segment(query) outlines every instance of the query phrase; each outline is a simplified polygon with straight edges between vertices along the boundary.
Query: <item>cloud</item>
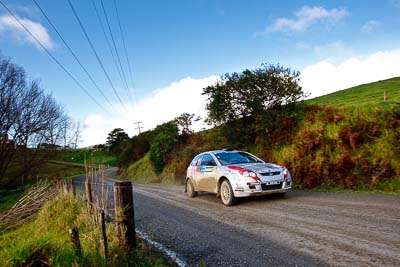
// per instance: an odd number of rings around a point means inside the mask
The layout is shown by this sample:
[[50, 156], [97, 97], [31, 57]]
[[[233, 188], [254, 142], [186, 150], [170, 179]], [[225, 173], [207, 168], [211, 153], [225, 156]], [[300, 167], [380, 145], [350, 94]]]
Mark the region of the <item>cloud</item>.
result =
[[[0, 36], [4, 36], [12, 38], [15, 41], [22, 43], [30, 43], [34, 45], [39, 48], [41, 47], [37, 43], [32, 37], [10, 14], [4, 14], [0, 16]], [[38, 23], [26, 18], [22, 18], [18, 17], [21, 22], [46, 48], [52, 50], [54, 47], [54, 43], [47, 30], [42, 24]]]
[[[83, 133], [83, 141], [80, 146], [87, 146], [101, 143], [105, 143], [108, 133], [115, 128], [122, 128], [131, 136], [138, 133], [133, 122], [138, 121], [142, 121], [144, 130], [149, 130], [160, 124], [171, 120], [183, 113], [193, 113], [197, 116], [206, 117], [205, 102], [206, 104], [206, 96], [202, 96], [203, 88], [216, 82], [218, 78], [216, 75], [201, 79], [195, 79], [188, 77], [173, 83], [166, 87], [155, 90], [154, 94], [147, 98], [138, 102], [136, 105], [128, 107], [126, 110], [121, 107], [116, 108], [119, 112], [114, 115], [92, 114], [86, 117], [84, 121], [86, 128]], [[200, 122], [192, 127], [196, 130], [207, 126]]]
[[341, 41], [336, 41], [325, 44], [319, 45], [312, 45], [306, 42], [302, 41], [296, 43], [296, 47], [303, 49], [310, 50], [311, 50], [316, 53], [327, 52], [327, 53], [340, 52], [346, 50], [346, 45]]
[[400, 49], [396, 50], [388, 51], [380, 51], [363, 58], [352, 57], [337, 64], [333, 64], [330, 62], [325, 60], [309, 66], [304, 69], [301, 73], [301, 84], [304, 90], [311, 93], [310, 97], [314, 97], [323, 95], [358, 85], [399, 76], [400, 76]]
[[317, 23], [328, 22], [337, 22], [341, 20], [345, 17], [349, 15], [348, 11], [342, 8], [338, 9], [326, 9], [323, 7], [315, 7], [304, 6], [294, 13], [295, 17], [294, 19], [284, 18], [278, 18], [274, 23], [267, 27], [266, 32], [303, 32], [307, 30], [310, 26]]
[[367, 21], [360, 29], [360, 31], [365, 33], [369, 33], [373, 31], [378, 27], [379, 27], [381, 23], [377, 21], [373, 20], [369, 20], [371, 21]]

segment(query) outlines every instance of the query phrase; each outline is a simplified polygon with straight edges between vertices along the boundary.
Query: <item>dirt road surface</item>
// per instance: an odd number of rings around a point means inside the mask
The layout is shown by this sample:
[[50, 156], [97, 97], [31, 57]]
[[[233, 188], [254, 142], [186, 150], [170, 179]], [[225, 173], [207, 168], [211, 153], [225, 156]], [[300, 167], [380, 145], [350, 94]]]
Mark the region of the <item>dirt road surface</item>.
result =
[[202, 194], [192, 199], [185, 196], [182, 186], [148, 185], [134, 184], [134, 192], [136, 227], [153, 239], [176, 253], [188, 266], [197, 266], [201, 263], [211, 266], [400, 266], [400, 195], [390, 195], [330, 193], [291, 192], [284, 198], [270, 196], [242, 199], [236, 206], [226, 207], [212, 194]]

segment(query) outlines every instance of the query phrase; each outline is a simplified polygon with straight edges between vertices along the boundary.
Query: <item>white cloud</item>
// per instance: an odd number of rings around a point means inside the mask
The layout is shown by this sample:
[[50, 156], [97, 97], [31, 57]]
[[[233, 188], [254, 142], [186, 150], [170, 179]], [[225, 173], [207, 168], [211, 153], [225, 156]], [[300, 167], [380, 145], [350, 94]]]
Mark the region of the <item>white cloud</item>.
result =
[[342, 8], [338, 9], [326, 9], [323, 7], [318, 7], [316, 6], [312, 7], [304, 6], [294, 13], [295, 17], [294, 19], [284, 18], [280, 18], [276, 20], [273, 24], [267, 27], [266, 32], [291, 32], [289, 31], [297, 32], [302, 32], [307, 30], [310, 26], [319, 22], [335, 22], [339, 21], [348, 15], [349, 15], [348, 11]]
[[324, 52], [328, 53], [339, 52], [346, 50], [346, 45], [341, 41], [336, 41], [325, 44], [319, 45], [312, 45], [306, 42], [300, 41], [301, 42], [297, 42], [296, 45], [299, 48], [309, 50], [313, 50], [313, 52], [318, 53]]
[[371, 21], [368, 21], [360, 28], [361, 32], [368, 33], [372, 32], [373, 31], [378, 27], [379, 27], [381, 23], [377, 21], [373, 20], [369, 20]]
[[[161, 89], [155, 90], [154, 94], [146, 99], [139, 101], [136, 105], [128, 107], [127, 110], [120, 107], [117, 108], [119, 112], [113, 116], [98, 114], [91, 114], [84, 119], [84, 124], [87, 126], [83, 133], [83, 141], [80, 146], [87, 146], [101, 143], [105, 143], [108, 133], [115, 128], [122, 128], [131, 136], [138, 133], [133, 122], [142, 120], [144, 129], [145, 130], [151, 129], [160, 124], [171, 120], [183, 113], [193, 113], [197, 116], [201, 116], [204, 119], [206, 115], [205, 105], [206, 101], [206, 96], [202, 96], [203, 88], [207, 86], [215, 83], [218, 78], [216, 75], [201, 79], [194, 79], [189, 77], [173, 83], [166, 87]], [[200, 123], [194, 126], [195, 131], [207, 126]]]
[[[15, 19], [15, 18], [8, 14], [3, 14], [5, 15], [0, 15], [0, 36], [10, 37], [18, 42], [25, 43], [30, 43], [34, 45], [39, 48], [40, 47], [34, 39]], [[18, 18], [21, 22], [47, 49], [54, 49], [54, 43], [49, 34], [47, 30], [42, 24], [38, 23], [26, 18]]]
[[368, 56], [364, 58], [359, 58], [355, 57], [345, 60], [338, 64], [333, 64], [328, 61], [322, 61], [307, 67], [302, 71], [301, 78], [301, 84], [304, 90], [311, 93], [311, 97], [319, 96], [358, 85], [362, 84], [390, 78], [400, 76], [400, 49], [396, 50], [388, 51], [380, 51]]

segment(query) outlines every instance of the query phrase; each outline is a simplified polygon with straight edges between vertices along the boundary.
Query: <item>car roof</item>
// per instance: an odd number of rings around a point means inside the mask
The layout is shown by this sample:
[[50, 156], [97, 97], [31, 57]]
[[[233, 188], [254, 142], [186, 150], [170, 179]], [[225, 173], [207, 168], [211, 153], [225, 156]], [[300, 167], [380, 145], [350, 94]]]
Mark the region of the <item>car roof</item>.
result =
[[221, 153], [232, 153], [241, 152], [241, 151], [233, 149], [228, 148], [226, 149], [222, 149], [216, 150], [206, 151], [199, 154], [210, 153], [214, 153], [212, 154]]

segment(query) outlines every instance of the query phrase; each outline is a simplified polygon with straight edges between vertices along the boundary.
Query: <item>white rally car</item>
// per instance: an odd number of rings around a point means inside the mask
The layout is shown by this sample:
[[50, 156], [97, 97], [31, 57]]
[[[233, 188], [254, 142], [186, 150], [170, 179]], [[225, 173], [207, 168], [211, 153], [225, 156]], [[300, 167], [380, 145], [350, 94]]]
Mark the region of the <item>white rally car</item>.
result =
[[189, 197], [195, 197], [198, 191], [217, 193], [217, 197], [221, 197], [222, 203], [228, 206], [233, 205], [237, 198], [256, 195], [279, 193], [277, 194], [284, 194], [291, 189], [291, 176], [289, 170], [282, 166], [266, 162], [251, 154], [246, 152], [229, 149], [223, 149], [201, 153], [194, 158], [187, 170], [187, 174], [185, 184], [185, 191]]

